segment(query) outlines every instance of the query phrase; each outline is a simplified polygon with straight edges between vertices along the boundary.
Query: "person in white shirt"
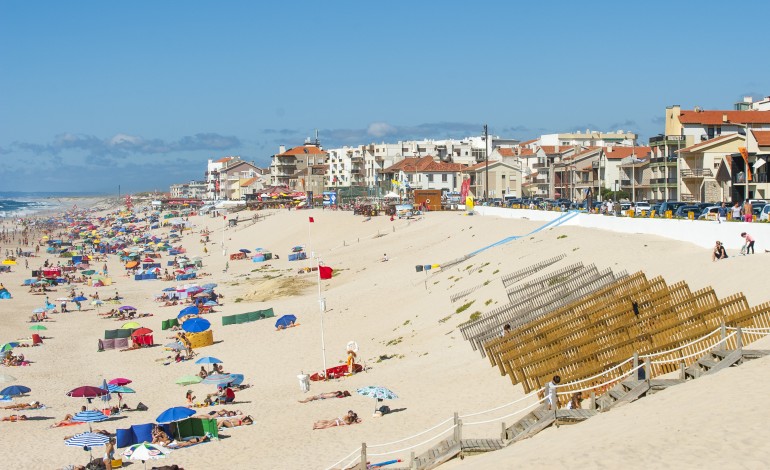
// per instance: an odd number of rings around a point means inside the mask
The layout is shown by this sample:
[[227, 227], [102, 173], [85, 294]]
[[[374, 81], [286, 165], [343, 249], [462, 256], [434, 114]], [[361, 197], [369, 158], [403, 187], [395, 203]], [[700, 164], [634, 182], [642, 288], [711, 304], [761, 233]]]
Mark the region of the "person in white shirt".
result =
[[560, 376], [555, 375], [550, 382], [547, 383], [545, 387], [545, 402], [548, 406], [548, 410], [558, 408], [558, 397], [555, 404], [552, 400], [556, 393], [557, 388], [560, 381]]

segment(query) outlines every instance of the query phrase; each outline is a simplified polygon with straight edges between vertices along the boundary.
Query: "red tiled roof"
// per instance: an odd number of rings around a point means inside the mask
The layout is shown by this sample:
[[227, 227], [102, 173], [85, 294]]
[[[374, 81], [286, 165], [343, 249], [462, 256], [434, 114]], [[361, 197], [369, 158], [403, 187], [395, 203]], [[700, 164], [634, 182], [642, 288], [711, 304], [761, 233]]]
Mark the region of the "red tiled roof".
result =
[[564, 153], [572, 149], [572, 147], [570, 146], [559, 146], [558, 151], [556, 146], [539, 146], [539, 148], [543, 150], [546, 154], [559, 154]]
[[523, 147], [527, 145], [535, 143], [539, 139], [530, 139], [532, 140], [525, 141], [520, 143], [519, 146]]
[[565, 157], [565, 160], [574, 160], [578, 158], [599, 150], [602, 147], [594, 146], [589, 146], [579, 151], [571, 156]]
[[514, 149], [510, 148], [506, 148], [505, 147], [501, 148], [496, 149], [500, 155], [504, 157], [511, 157], [515, 156]]
[[469, 172], [474, 171], [481, 168], [484, 168], [485, 164], [485, 162], [481, 162], [473, 165], [471, 165], [463, 169], [463, 172]]
[[243, 182], [241, 182], [240, 186], [243, 187], [247, 187], [254, 183], [258, 178], [257, 177], [253, 177]]
[[636, 155], [638, 157], [643, 157], [651, 153], [651, 148], [642, 146], [628, 147], [614, 146], [610, 152], [609, 148], [605, 148], [605, 154], [607, 159], [614, 160], [618, 160], [632, 155]]
[[[717, 110], [697, 112], [693, 110], [682, 110], [679, 119], [680, 123], [687, 124], [719, 125], [727, 123], [752, 124], [770, 124], [770, 111], [723, 111]], [[727, 121], [722, 121], [726, 115]]]
[[233, 157], [224, 157], [219, 159], [214, 163], [224, 163], [229, 161], [233, 159]]
[[770, 131], [761, 131], [753, 130], [752, 132], [759, 146], [770, 146]]
[[716, 143], [729, 140], [732, 138], [741, 137], [740, 134], [733, 133], [731, 134], [724, 134], [708, 140], [699, 143], [679, 150], [679, 152], [691, 152], [700, 150], [702, 148], [707, 147]]
[[413, 157], [405, 158], [392, 166], [383, 170], [383, 173], [391, 173], [396, 171], [400, 171], [416, 173], [417, 172], [459, 172], [466, 168], [464, 164], [439, 162], [434, 161], [432, 156], [426, 156], [421, 158]]
[[519, 151], [519, 156], [535, 155], [535, 151], [529, 148], [524, 148]]
[[305, 145], [292, 148], [283, 153], [278, 155], [286, 156], [299, 155], [322, 155], [327, 154], [322, 149], [316, 146], [312, 145]]

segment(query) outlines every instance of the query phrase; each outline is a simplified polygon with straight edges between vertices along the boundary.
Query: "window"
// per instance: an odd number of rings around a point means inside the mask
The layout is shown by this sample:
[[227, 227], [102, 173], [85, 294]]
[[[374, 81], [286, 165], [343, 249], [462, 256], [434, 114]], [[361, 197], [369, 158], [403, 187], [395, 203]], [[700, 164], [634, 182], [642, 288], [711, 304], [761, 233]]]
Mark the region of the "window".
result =
[[445, 173], [443, 174], [442, 175], [442, 182], [447, 182], [448, 175]]
[[433, 174], [428, 174], [427, 177], [427, 181], [429, 182], [433, 182]]

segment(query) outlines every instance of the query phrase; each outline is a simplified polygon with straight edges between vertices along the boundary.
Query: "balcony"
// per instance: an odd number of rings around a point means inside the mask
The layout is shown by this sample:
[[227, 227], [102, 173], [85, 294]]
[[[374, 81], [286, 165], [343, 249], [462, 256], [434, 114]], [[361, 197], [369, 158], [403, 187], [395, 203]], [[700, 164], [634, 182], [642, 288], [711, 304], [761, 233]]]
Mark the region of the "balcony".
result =
[[698, 179], [706, 177], [713, 177], [712, 169], [681, 169], [681, 175], [683, 179]]
[[684, 146], [685, 142], [685, 137], [680, 135], [660, 135], [649, 138], [649, 145], [651, 146], [676, 145], [680, 145]]

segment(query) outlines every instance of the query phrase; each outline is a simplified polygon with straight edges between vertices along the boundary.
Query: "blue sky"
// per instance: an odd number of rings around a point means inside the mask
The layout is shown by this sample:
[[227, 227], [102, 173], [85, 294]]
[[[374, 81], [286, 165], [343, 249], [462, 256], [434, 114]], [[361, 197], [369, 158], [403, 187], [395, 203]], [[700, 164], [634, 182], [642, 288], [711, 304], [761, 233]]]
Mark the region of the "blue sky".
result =
[[770, 96], [770, 65], [761, 21], [770, 11], [768, 2], [747, 1], [733, 7], [721, 2], [627, 2], [395, 1], [273, 2], [133, 1], [31, 2], [0, 0], [0, 183], [0, 190], [89, 190], [110, 192], [167, 189], [170, 183], [202, 178], [207, 159], [236, 154], [265, 167], [279, 145], [298, 146], [317, 129], [324, 147], [418, 138], [458, 138], [480, 133], [485, 122], [496, 135], [524, 140], [545, 133], [584, 130], [632, 130], [646, 138], [662, 131], [662, 115], [667, 104], [728, 110], [742, 95]]

